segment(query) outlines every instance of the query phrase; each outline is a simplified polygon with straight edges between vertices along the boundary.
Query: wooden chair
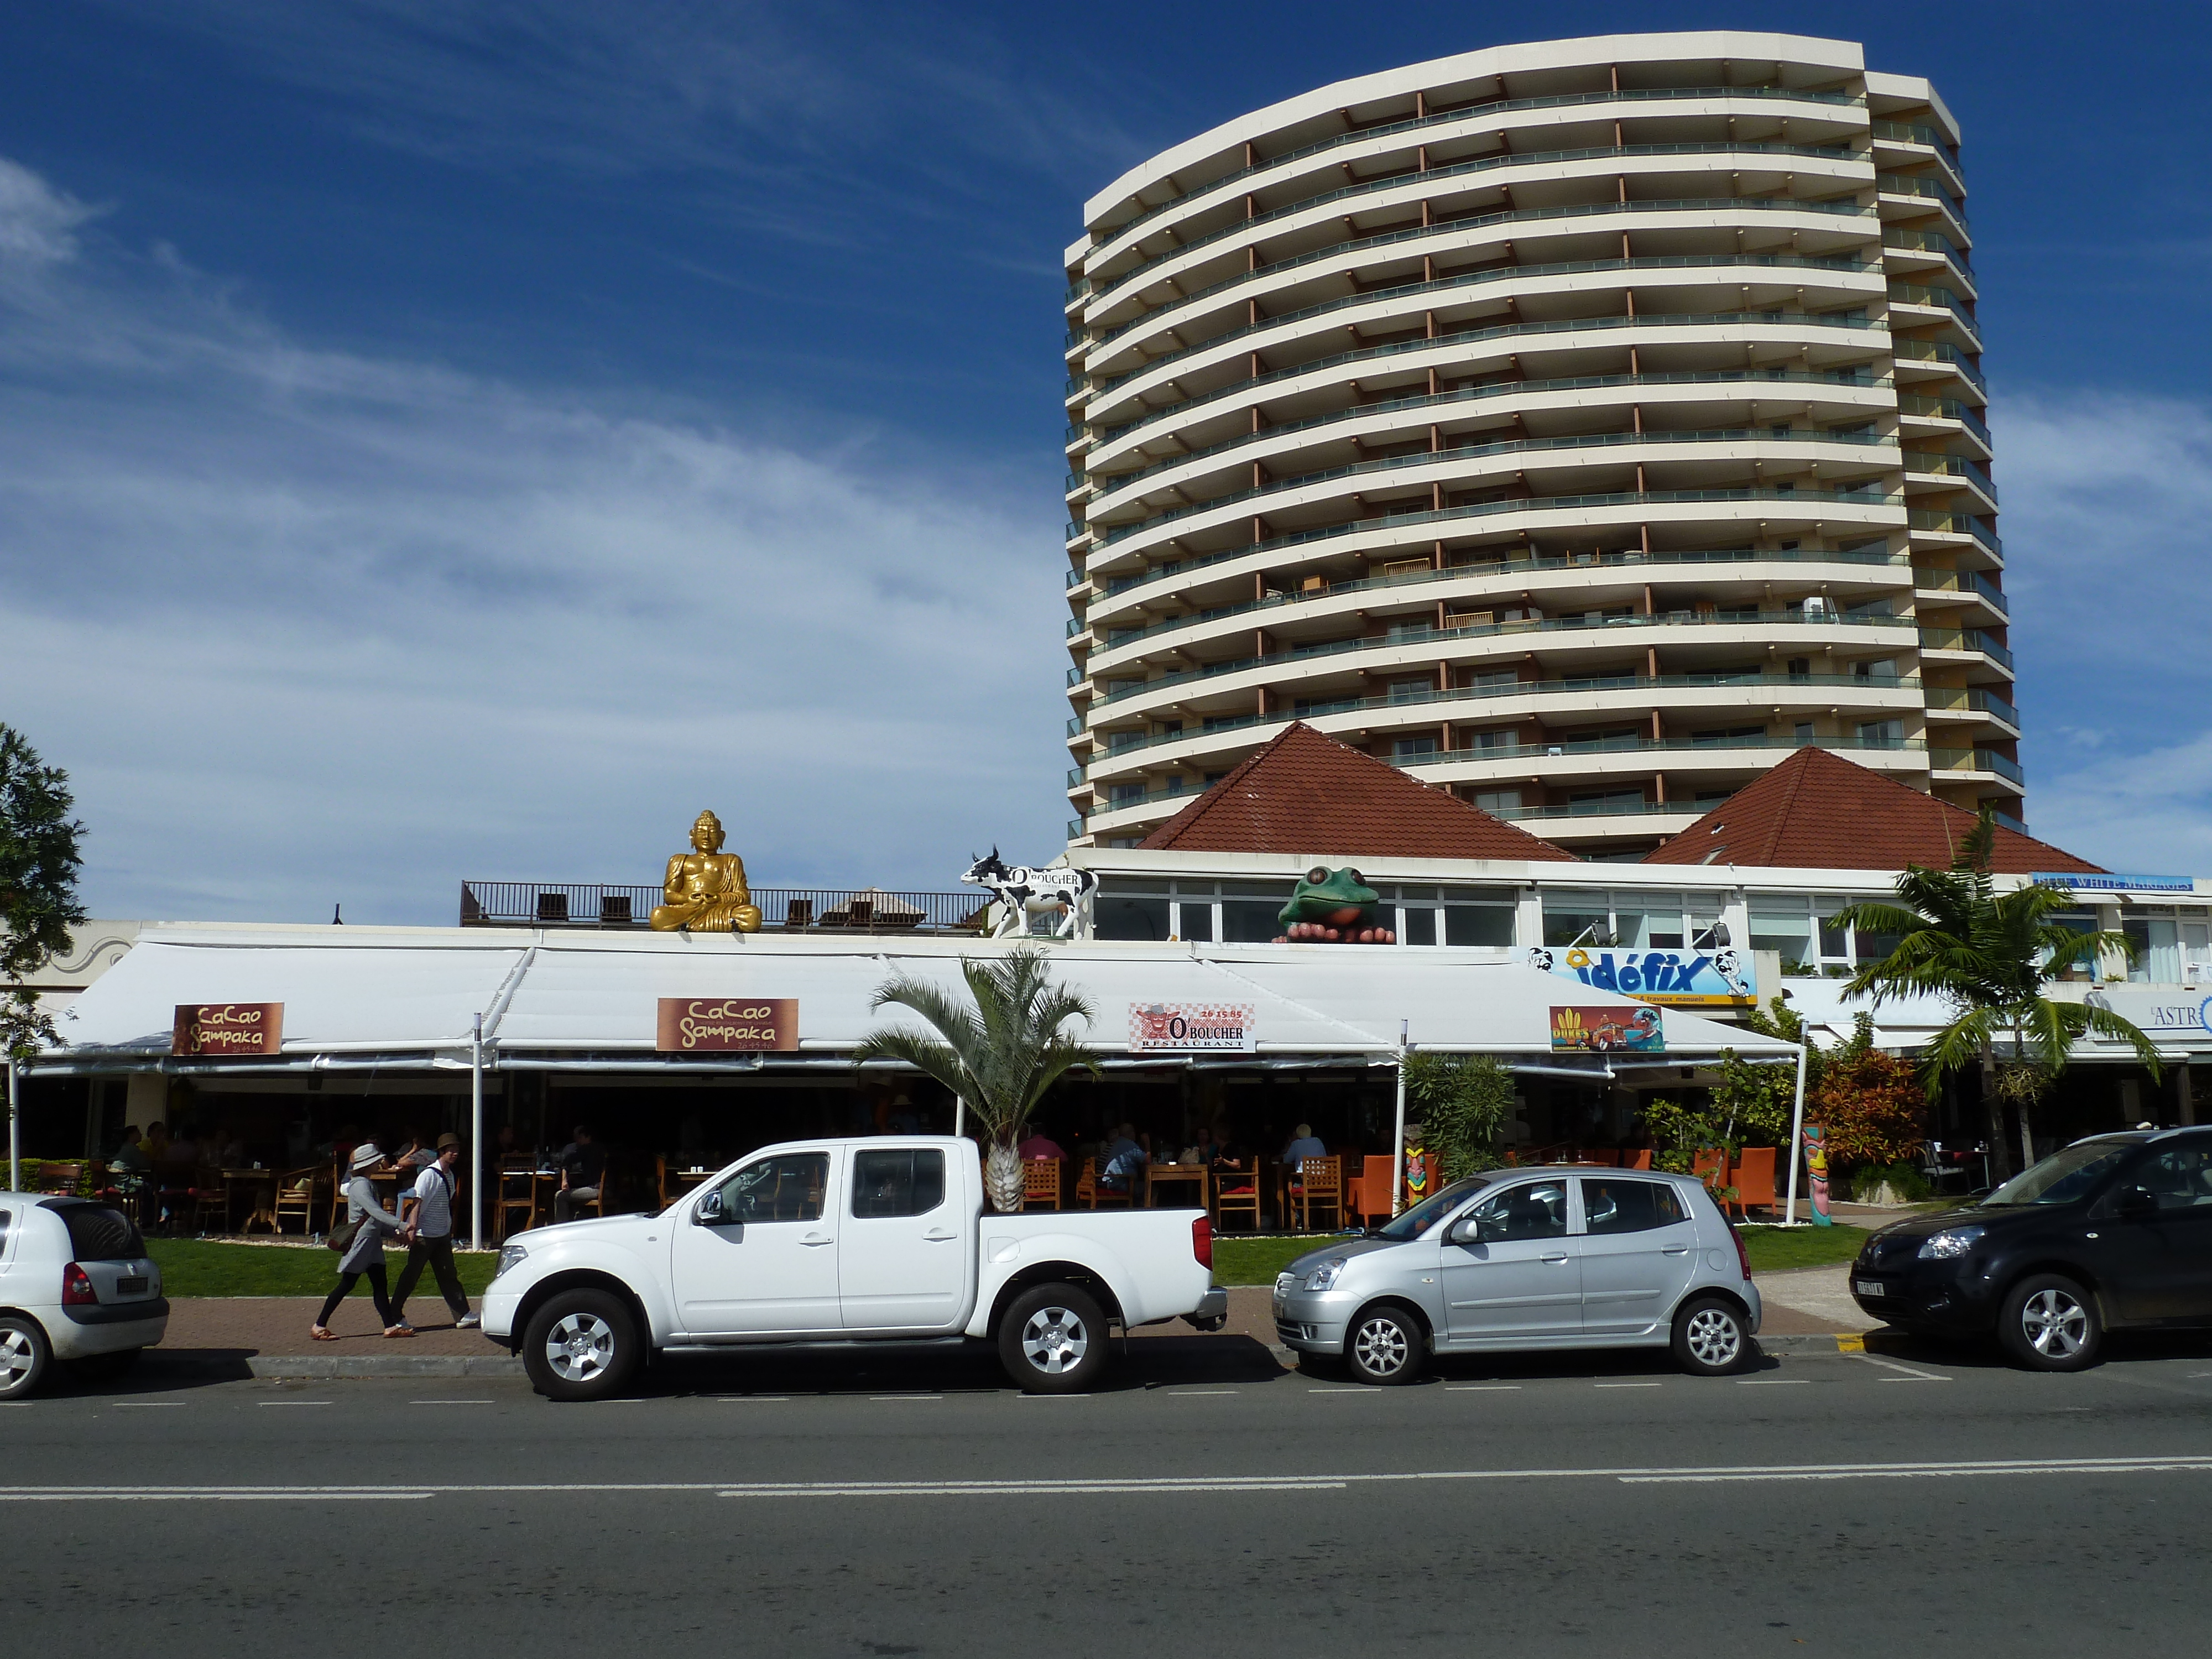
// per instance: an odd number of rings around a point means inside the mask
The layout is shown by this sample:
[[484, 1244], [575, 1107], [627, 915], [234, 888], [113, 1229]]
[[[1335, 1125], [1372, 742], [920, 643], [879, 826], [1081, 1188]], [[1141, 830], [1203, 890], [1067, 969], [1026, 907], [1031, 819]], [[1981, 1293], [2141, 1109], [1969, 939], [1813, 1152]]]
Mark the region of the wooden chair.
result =
[[856, 899], [850, 902], [847, 914], [847, 926], [857, 929], [868, 929], [872, 927], [874, 914], [874, 901]]
[[1346, 1182], [1347, 1221], [1364, 1226], [1378, 1218], [1387, 1221], [1393, 1212], [1391, 1186], [1392, 1175], [1389, 1160], [1379, 1154], [1367, 1157], [1360, 1171]]
[[524, 1216], [523, 1230], [526, 1231], [538, 1225], [536, 1160], [531, 1157], [502, 1158], [499, 1175], [498, 1202], [495, 1219], [495, 1232], [502, 1242], [510, 1233], [510, 1213], [519, 1211]]
[[319, 1166], [309, 1166], [278, 1174], [273, 1205], [276, 1233], [283, 1234], [287, 1217], [297, 1216], [303, 1235], [313, 1234], [313, 1218], [323, 1174]]
[[811, 900], [807, 898], [793, 898], [787, 902], [784, 927], [790, 931], [803, 931], [813, 923], [813, 908]]
[[196, 1172], [190, 1189], [195, 1228], [204, 1231], [204, 1224], [211, 1212], [218, 1223], [217, 1231], [228, 1231], [231, 1194], [219, 1167], [204, 1167]]
[[1116, 1191], [1104, 1186], [1097, 1167], [1097, 1158], [1085, 1158], [1078, 1182], [1076, 1198], [1078, 1202], [1094, 1211], [1103, 1205], [1129, 1207], [1133, 1205], [1134, 1182], [1126, 1190]]
[[1249, 1215], [1254, 1233], [1261, 1230], [1262, 1182], [1258, 1158], [1250, 1160], [1249, 1169], [1243, 1163], [1215, 1174], [1216, 1223], [1226, 1231], [1226, 1220], [1232, 1215]]
[[1062, 1207], [1062, 1178], [1063, 1161], [1057, 1159], [1030, 1159], [1022, 1164], [1024, 1183], [1021, 1207], [1024, 1210], [1036, 1206], [1058, 1211]]
[[42, 1194], [69, 1196], [76, 1194], [84, 1173], [84, 1164], [81, 1162], [42, 1162], [36, 1171], [34, 1190]]
[[1344, 1218], [1342, 1160], [1335, 1156], [1305, 1158], [1286, 1188], [1294, 1228], [1300, 1231], [1313, 1231], [1312, 1215], [1316, 1207], [1329, 1210], [1335, 1228], [1342, 1228]]
[[1777, 1200], [1774, 1182], [1777, 1151], [1774, 1147], [1744, 1147], [1727, 1183], [1735, 1188], [1737, 1196], [1723, 1206], [1747, 1217], [1749, 1207], [1756, 1206], [1770, 1210], [1776, 1208]]

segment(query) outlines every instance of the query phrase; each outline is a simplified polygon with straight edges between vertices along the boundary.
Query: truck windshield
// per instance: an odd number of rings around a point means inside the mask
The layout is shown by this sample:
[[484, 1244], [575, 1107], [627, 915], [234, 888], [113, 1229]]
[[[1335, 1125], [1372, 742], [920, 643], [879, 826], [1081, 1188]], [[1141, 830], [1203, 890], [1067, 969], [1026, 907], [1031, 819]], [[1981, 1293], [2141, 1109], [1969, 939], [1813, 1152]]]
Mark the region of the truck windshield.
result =
[[1376, 1231], [1377, 1236], [1400, 1241], [1414, 1239], [1488, 1183], [1484, 1176], [1473, 1176], [1449, 1185], [1401, 1214]]
[[2082, 1198], [2133, 1149], [2136, 1142], [2094, 1141], [2069, 1146], [2040, 1161], [1996, 1188], [1983, 1201], [1984, 1207], [2067, 1204]]

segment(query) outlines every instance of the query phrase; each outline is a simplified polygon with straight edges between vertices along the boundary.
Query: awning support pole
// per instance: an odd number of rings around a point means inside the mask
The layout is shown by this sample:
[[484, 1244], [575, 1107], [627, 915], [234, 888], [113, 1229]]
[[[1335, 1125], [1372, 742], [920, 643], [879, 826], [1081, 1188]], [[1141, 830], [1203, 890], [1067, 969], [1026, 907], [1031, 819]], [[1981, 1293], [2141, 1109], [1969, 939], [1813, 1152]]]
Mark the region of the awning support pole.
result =
[[1802, 1154], [1802, 1133], [1807, 1058], [1805, 1045], [1801, 1043], [1796, 1051], [1796, 1079], [1784, 1219], [1784, 1226], [1796, 1224], [1795, 1206], [1797, 1200], [1799, 1172]]
[[1395, 1218], [1401, 1210], [1404, 1183], [1404, 1152], [1407, 1120], [1407, 1100], [1405, 1062], [1407, 1048], [1407, 1021], [1401, 1019], [1396, 1057], [1396, 1077], [1394, 1135], [1393, 1139], [1391, 1212]]
[[18, 1102], [20, 1082], [20, 1071], [16, 1059], [11, 1054], [5, 1064], [9, 1121], [9, 1187], [11, 1191], [22, 1191], [20, 1176], [20, 1121]]
[[484, 1183], [485, 1157], [484, 1140], [483, 1055], [483, 1018], [481, 1012], [474, 1016], [471, 1047], [471, 1249], [482, 1249], [483, 1242]]

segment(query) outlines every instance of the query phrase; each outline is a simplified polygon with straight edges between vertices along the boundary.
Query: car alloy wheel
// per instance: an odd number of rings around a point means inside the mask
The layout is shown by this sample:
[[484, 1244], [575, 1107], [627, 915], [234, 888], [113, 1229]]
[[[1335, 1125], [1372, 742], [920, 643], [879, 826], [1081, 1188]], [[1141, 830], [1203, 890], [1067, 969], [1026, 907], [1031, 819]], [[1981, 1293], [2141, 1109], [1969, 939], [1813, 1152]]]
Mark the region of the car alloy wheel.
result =
[[2049, 1360], [2065, 1361], [2076, 1358], [2088, 1343], [2089, 1314], [2078, 1300], [2059, 1287], [2047, 1286], [2027, 1297], [2020, 1311], [2022, 1335], [2037, 1353]]
[[1710, 1307], [1699, 1310], [1686, 1322], [1685, 1342], [1700, 1364], [1715, 1370], [1723, 1370], [1734, 1364], [1741, 1357], [1742, 1350], [1741, 1334], [1737, 1322], [1723, 1310]]
[[1352, 1362], [1370, 1382], [1389, 1382], [1413, 1361], [1413, 1341], [1407, 1336], [1404, 1322], [1392, 1314], [1368, 1314], [1352, 1334]]
[[11, 1316], [0, 1322], [0, 1399], [11, 1399], [32, 1394], [40, 1387], [51, 1357], [40, 1330], [24, 1317]]
[[1062, 1306], [1049, 1305], [1035, 1310], [1023, 1327], [1020, 1340], [1023, 1353], [1036, 1370], [1046, 1376], [1057, 1376], [1075, 1370], [1089, 1351], [1091, 1339], [1088, 1328], [1081, 1316]]
[[576, 1311], [564, 1316], [551, 1328], [545, 1342], [545, 1357], [554, 1373], [565, 1382], [578, 1383], [591, 1382], [604, 1374], [611, 1364], [615, 1350], [615, 1334], [605, 1322], [588, 1311]]

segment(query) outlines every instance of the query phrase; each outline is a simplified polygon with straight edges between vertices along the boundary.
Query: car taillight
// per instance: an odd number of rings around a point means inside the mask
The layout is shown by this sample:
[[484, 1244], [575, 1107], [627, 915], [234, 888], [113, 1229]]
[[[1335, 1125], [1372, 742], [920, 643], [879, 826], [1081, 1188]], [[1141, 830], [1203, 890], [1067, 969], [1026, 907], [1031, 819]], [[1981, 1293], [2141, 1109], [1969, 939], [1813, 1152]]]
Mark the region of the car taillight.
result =
[[1749, 1282], [1753, 1277], [1752, 1269], [1744, 1240], [1731, 1221], [1728, 1223], [1732, 1242], [1735, 1246], [1743, 1280]]
[[1202, 1215], [1194, 1219], [1192, 1225], [1192, 1247], [1194, 1258], [1199, 1265], [1211, 1270], [1213, 1265], [1212, 1243], [1209, 1219]]
[[98, 1298], [94, 1285], [80, 1265], [70, 1261], [64, 1269], [62, 1300], [64, 1306], [98, 1306]]

